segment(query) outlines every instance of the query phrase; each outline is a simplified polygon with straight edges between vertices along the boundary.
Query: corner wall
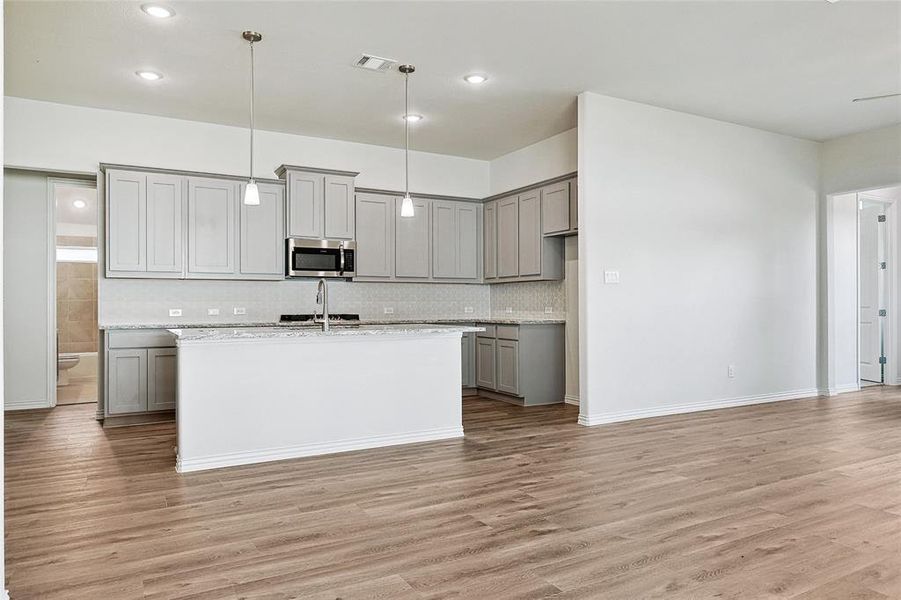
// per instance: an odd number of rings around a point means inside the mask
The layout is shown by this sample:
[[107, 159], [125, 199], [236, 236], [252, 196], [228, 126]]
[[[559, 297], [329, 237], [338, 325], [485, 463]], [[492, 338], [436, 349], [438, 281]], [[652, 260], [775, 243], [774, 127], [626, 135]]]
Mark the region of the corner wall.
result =
[[[816, 143], [591, 93], [579, 96], [579, 234], [581, 423], [588, 425], [812, 395], [817, 392], [817, 244], [816, 217], [819, 180], [819, 155]], [[619, 271], [621, 284], [604, 283], [604, 271]], [[728, 365], [735, 365], [735, 378], [728, 377]]]

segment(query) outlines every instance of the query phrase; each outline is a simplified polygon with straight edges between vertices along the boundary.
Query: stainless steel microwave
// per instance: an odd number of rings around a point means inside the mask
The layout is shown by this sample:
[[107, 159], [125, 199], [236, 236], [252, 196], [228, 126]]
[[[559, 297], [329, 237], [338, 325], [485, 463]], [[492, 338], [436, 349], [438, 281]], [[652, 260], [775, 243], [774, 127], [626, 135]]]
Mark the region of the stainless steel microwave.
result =
[[338, 240], [314, 240], [298, 238], [288, 238], [286, 242], [286, 276], [291, 277], [341, 277], [346, 278], [355, 276], [356, 245], [354, 241]]

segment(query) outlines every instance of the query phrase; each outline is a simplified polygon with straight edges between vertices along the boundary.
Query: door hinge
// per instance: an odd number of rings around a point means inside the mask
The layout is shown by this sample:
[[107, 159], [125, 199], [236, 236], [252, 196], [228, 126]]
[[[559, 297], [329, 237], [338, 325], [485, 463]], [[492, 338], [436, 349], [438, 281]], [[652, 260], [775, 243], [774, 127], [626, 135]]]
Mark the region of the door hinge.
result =
[[886, 270], [887, 268], [887, 263], [884, 261], [879, 263], [879, 268], [882, 270]]
[[886, 220], [886, 215], [878, 215], [878, 222], [885, 222]]
[[879, 364], [886, 364], [887, 362], [887, 360], [885, 356], [880, 356], [879, 359]]
[[887, 310], [885, 309], [880, 309], [878, 312], [878, 316], [883, 317], [887, 316]]

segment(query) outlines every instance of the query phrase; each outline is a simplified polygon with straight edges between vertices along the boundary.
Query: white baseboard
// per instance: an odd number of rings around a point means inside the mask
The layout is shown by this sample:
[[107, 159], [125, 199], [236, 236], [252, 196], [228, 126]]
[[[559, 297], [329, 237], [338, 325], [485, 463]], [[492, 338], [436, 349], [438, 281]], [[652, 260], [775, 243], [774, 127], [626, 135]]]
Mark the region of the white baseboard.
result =
[[459, 426], [408, 433], [385, 435], [323, 443], [319, 443], [215, 455], [184, 460], [179, 456], [176, 461], [176, 470], [180, 473], [184, 473], [209, 469], [243, 465], [328, 454], [381, 447], [441, 440], [464, 437], [463, 427]]
[[801, 390], [707, 401], [686, 404], [647, 408], [613, 413], [601, 413], [590, 415], [580, 414], [578, 421], [579, 425], [590, 426], [679, 414], [751, 405], [817, 396], [819, 391], [815, 388]]
[[828, 389], [825, 395], [832, 396], [844, 393], [855, 392], [859, 391], [863, 388], [858, 384], [847, 384], [839, 386]]
[[579, 406], [580, 404], [580, 400], [579, 396], [566, 394], [564, 397], [564, 403]]
[[50, 408], [50, 402], [45, 398], [41, 399], [18, 401], [11, 401], [7, 399], [4, 404], [4, 410], [7, 411], [34, 409], [43, 409]]

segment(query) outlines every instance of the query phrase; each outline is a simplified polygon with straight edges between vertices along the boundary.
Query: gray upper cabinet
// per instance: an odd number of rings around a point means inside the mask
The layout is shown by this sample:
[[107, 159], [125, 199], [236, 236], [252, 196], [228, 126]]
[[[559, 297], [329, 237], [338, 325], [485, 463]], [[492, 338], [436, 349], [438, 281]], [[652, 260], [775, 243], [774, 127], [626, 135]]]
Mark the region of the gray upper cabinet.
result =
[[541, 189], [542, 219], [542, 234], [553, 234], [567, 232], [570, 228], [571, 207], [570, 202], [570, 181], [566, 181], [548, 185]]
[[458, 276], [457, 253], [457, 216], [455, 203], [447, 201], [435, 201], [432, 206], [432, 275], [437, 278], [454, 278]]
[[457, 275], [459, 279], [474, 280], [479, 279], [480, 244], [481, 238], [480, 227], [482, 219], [482, 208], [474, 203], [455, 202], [457, 227], [456, 238], [457, 260]]
[[106, 172], [107, 208], [107, 271], [112, 272], [143, 272], [147, 270], [146, 238], [147, 226], [147, 175], [143, 173], [110, 170]]
[[150, 348], [146, 350], [147, 356], [147, 411], [153, 411], [174, 410], [176, 404], [177, 382], [177, 350], [173, 348]]
[[287, 215], [287, 237], [323, 238], [323, 188], [324, 178], [323, 174], [292, 171], [287, 174], [287, 194], [288, 198]]
[[[240, 251], [239, 272], [242, 277], [264, 279], [283, 279], [285, 274], [285, 249], [283, 234], [285, 229], [284, 202], [284, 186], [272, 183], [258, 183], [260, 198], [260, 204], [256, 206], [248, 206], [240, 202], [240, 234], [239, 243]], [[245, 185], [240, 185], [239, 198], [243, 197]]]
[[357, 247], [356, 276], [362, 278], [373, 278], [390, 279], [394, 274], [394, 236], [393, 232], [395, 204], [395, 196], [366, 193], [357, 193], [356, 198], [356, 241]]
[[277, 175], [287, 181], [287, 236], [317, 239], [355, 239], [355, 172], [336, 171], [283, 165], [276, 170]]
[[431, 204], [428, 200], [413, 198], [414, 217], [400, 217], [402, 198], [395, 198], [395, 246], [394, 250], [395, 262], [395, 274], [396, 278], [419, 279], [430, 279], [431, 241], [430, 212]]
[[518, 254], [519, 276], [541, 276], [542, 243], [543, 241], [541, 229], [541, 195], [539, 190], [534, 190], [520, 195], [518, 213]]
[[232, 275], [236, 273], [237, 200], [237, 186], [234, 181], [191, 177], [188, 182], [188, 277], [202, 277]]
[[[184, 178], [176, 175], [150, 173], [146, 177], [147, 185], [146, 220], [147, 272], [183, 274], [184, 269], [184, 223], [185, 204], [184, 200], [185, 188]], [[116, 233], [121, 236], [121, 231]]]
[[574, 232], [578, 232], [578, 190], [577, 179], [575, 179], [570, 182], [570, 231]]
[[342, 239], [353, 240], [355, 236], [355, 226], [354, 177], [327, 175], [324, 179], [324, 201], [325, 239]]
[[514, 196], [499, 200], [497, 204], [497, 274], [498, 278], [519, 276], [519, 231], [518, 216], [519, 208], [518, 197]]
[[497, 278], [497, 201], [489, 201], [484, 206], [484, 227], [483, 236], [484, 276], [485, 280]]
[[107, 410], [108, 414], [114, 415], [147, 411], [147, 349], [116, 349], [108, 351], [107, 380], [109, 400]]

